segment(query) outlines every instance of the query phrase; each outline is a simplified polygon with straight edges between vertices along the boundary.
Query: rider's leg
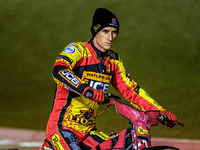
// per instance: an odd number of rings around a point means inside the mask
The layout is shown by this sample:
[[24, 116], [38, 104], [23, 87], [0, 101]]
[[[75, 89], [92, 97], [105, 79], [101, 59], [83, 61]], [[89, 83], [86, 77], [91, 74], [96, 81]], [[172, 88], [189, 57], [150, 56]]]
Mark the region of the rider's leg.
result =
[[101, 143], [109, 139], [109, 136], [104, 133], [103, 132], [96, 129], [92, 129], [87, 137], [81, 144], [81, 149], [88, 150], [92, 149], [96, 149], [95, 147]]
[[[52, 149], [53, 150], [81, 150], [79, 146], [79, 142], [77, 137], [72, 131], [68, 130], [60, 130], [60, 131], [56, 133], [55, 131], [53, 134], [47, 136], [47, 140], [45, 140], [45, 141], [40, 150], [46, 149], [44, 147], [46, 146]], [[49, 146], [46, 145], [50, 144], [49, 145]], [[52, 147], [53, 145], [53, 149]]]

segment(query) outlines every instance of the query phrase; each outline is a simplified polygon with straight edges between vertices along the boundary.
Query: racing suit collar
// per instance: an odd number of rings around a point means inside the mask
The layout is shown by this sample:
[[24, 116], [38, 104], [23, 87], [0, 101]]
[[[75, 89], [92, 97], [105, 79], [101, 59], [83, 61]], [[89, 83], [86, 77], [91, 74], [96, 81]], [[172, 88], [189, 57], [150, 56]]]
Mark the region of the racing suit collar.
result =
[[91, 48], [95, 51], [96, 55], [94, 55], [98, 57], [96, 58], [101, 61], [103, 60], [106, 53], [107, 52], [103, 52], [96, 48], [94, 44], [92, 39], [91, 38], [88, 42], [91, 46]]

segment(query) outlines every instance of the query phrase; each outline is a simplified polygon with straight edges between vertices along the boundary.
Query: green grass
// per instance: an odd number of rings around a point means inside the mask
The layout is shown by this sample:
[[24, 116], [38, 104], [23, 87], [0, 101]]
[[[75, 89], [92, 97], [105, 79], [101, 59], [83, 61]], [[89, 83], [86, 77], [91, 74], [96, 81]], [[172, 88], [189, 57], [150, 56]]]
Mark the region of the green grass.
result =
[[[79, 0], [75, 2], [68, 0], [49, 1], [45, 0], [32, 1], [30, 0], [9, 0], [0, 2], [0, 34], [1, 54], [0, 67], [1, 71], [0, 76], [0, 97], [1, 101], [0, 110], [0, 126], [45, 130], [46, 125], [53, 101], [55, 84], [51, 76], [52, 69], [55, 59], [63, 48], [69, 43], [75, 41], [86, 41], [91, 37], [90, 28], [93, 14], [96, 8], [101, 7], [106, 7], [115, 13], [120, 22], [120, 28], [119, 35], [113, 49], [119, 53], [127, 70], [136, 81], [161, 105], [167, 109], [177, 114], [179, 121], [186, 123], [184, 128], [177, 126], [173, 129], [169, 129], [161, 125], [153, 128], [151, 133], [155, 137], [166, 137], [181, 138], [200, 139], [200, 135], [198, 133], [200, 121], [200, 97], [199, 91], [200, 87], [200, 71], [199, 67], [200, 59], [200, 45], [199, 41], [200, 37], [200, 2], [196, 0], [183, 0], [169, 1], [165, 0], [161, 1], [157, 0], [136, 0], [132, 1], [124, 0], [112, 0], [108, 1], [104, 0], [99, 1], [95, 0]], [[120, 131], [129, 124], [121, 118], [117, 116], [115, 110], [112, 108], [97, 118], [97, 127], [107, 133]], [[117, 94], [115, 90], [111, 88], [109, 90]], [[113, 115], [117, 117], [110, 117]]]

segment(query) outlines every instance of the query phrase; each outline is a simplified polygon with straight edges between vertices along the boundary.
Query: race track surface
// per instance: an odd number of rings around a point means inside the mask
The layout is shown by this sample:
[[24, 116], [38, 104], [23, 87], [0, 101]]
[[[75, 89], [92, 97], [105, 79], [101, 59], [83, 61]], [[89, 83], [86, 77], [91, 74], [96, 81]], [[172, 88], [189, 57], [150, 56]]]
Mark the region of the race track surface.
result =
[[[1, 129], [0, 127], [0, 150], [16, 149], [21, 150], [38, 150], [42, 143], [45, 138], [45, 131], [27, 130], [20, 129], [16, 129], [6, 128], [2, 127]], [[200, 140], [196, 140], [180, 139], [176, 139], [156, 138], [152, 138], [152, 146], [164, 146], [162, 145], [168, 146], [172, 146], [180, 149], [181, 150], [200, 150]]]

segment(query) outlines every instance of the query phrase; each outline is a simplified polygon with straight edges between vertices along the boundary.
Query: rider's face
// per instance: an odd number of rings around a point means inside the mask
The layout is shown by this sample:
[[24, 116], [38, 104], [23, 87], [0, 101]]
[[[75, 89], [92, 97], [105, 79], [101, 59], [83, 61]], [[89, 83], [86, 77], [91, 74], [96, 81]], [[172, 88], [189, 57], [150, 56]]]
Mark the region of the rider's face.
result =
[[112, 46], [117, 36], [117, 29], [113, 27], [106, 27], [104, 28], [96, 34], [96, 35], [93, 40], [94, 44], [96, 47], [97, 48], [101, 51], [104, 52], [111, 49]]

